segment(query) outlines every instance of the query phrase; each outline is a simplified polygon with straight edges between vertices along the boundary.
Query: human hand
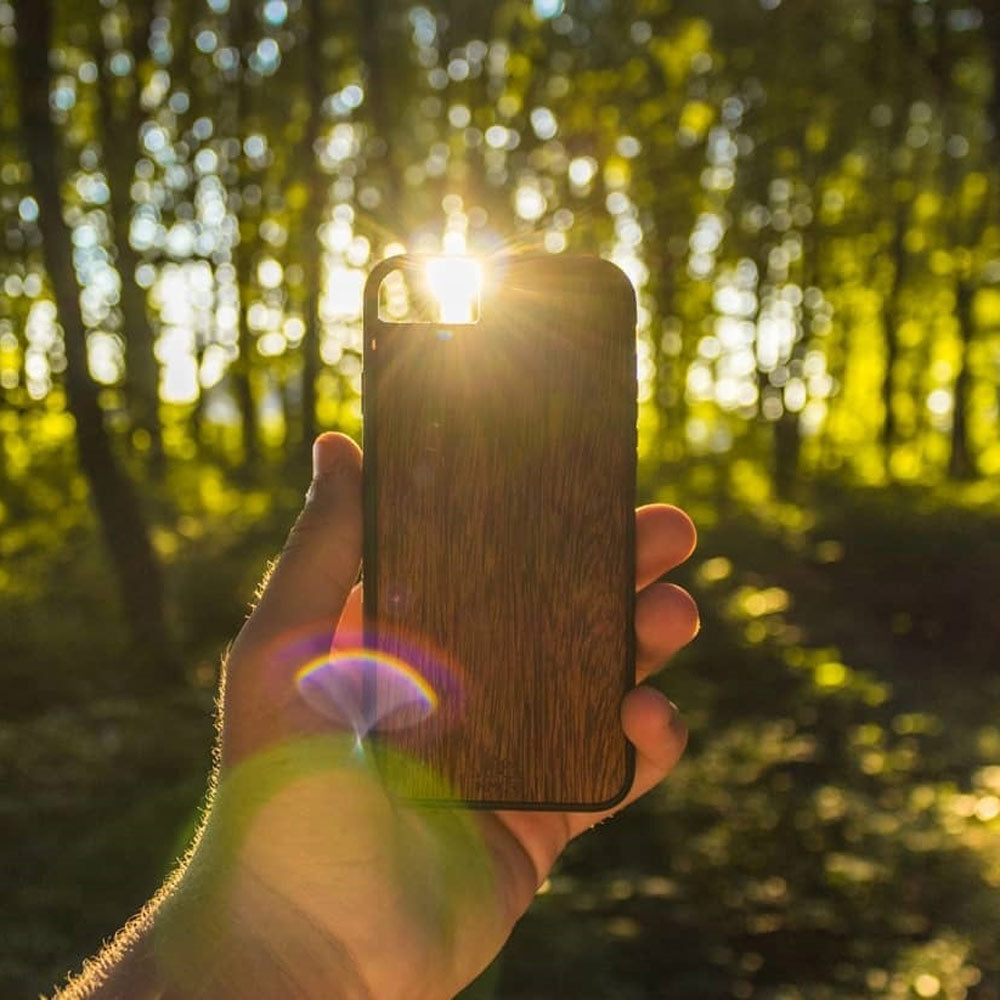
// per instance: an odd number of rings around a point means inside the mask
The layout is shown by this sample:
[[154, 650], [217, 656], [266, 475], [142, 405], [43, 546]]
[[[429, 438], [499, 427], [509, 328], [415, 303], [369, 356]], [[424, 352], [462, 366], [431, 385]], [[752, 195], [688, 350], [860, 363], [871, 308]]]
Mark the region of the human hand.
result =
[[[621, 711], [623, 729], [636, 748], [635, 782], [624, 801], [608, 812], [475, 811], [425, 806], [393, 800], [352, 732], [337, 732], [297, 691], [293, 637], [338, 632], [357, 632], [362, 622], [358, 570], [361, 542], [360, 451], [346, 436], [326, 433], [315, 444], [315, 475], [305, 507], [228, 658], [221, 710], [217, 787], [191, 861], [154, 914], [152, 934], [157, 975], [169, 985], [166, 995], [449, 998], [471, 981], [494, 958], [568, 841], [638, 798], [670, 773], [685, 747], [686, 731], [671, 703], [653, 687], [639, 686], [624, 699]], [[696, 537], [690, 520], [678, 509], [657, 504], [637, 511], [637, 683], [647, 677], [698, 631], [697, 607], [684, 590], [656, 580], [690, 555]]]

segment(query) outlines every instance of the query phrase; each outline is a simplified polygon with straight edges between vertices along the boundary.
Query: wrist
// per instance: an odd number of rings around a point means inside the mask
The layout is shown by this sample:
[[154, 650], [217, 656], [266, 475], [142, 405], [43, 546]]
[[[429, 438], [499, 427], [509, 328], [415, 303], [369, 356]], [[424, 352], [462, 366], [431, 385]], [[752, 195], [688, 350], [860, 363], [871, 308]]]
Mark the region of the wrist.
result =
[[156, 908], [145, 936], [146, 958], [139, 966], [146, 978], [157, 983], [165, 1000], [207, 995], [220, 1000], [241, 1000], [247, 996], [282, 998], [290, 997], [341, 1000], [371, 1000], [371, 994], [345, 946], [280, 892], [261, 879], [214, 840], [215, 833], [208, 826], [184, 874]]
[[83, 973], [58, 994], [56, 1000], [178, 1000], [209, 996], [216, 1000], [243, 1000], [247, 997], [340, 1000], [371, 1000], [372, 996], [345, 947], [283, 897], [229, 857], [224, 868], [218, 861], [228, 853], [212, 840], [212, 831], [207, 828], [187, 866], [84, 968]]

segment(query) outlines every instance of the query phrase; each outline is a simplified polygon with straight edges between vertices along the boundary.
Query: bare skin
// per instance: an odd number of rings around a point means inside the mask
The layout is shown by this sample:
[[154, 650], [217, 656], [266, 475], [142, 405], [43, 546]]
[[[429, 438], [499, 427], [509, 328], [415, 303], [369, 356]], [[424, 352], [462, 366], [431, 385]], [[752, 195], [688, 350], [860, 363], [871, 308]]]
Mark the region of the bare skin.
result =
[[373, 766], [350, 733], [337, 732], [298, 695], [294, 658], [274, 656], [287, 636], [319, 631], [346, 633], [359, 629], [361, 612], [358, 579], [361, 546], [360, 451], [345, 435], [324, 434], [314, 448], [314, 480], [304, 509], [228, 659], [220, 720], [220, 753], [215, 790], [195, 847], [169, 884], [65, 992], [64, 997], [305, 997], [446, 998], [472, 981], [496, 955], [566, 844], [602, 819], [626, 807], [669, 775], [683, 752], [687, 734], [674, 706], [657, 690], [640, 684], [698, 632], [697, 608], [685, 590], [656, 580], [688, 557], [696, 541], [691, 520], [676, 508], [656, 504], [637, 510], [637, 685], [620, 709], [624, 732], [636, 747], [637, 771], [627, 799], [607, 813], [480, 811], [423, 808], [394, 800], [384, 789]]

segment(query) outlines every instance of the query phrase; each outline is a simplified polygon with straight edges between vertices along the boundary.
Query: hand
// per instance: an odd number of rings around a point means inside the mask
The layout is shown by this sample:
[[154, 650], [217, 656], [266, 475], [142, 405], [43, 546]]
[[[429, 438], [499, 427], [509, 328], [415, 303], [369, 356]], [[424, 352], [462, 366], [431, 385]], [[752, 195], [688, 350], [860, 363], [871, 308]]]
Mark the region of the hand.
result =
[[[392, 800], [353, 733], [337, 732], [298, 695], [294, 674], [303, 664], [287, 654], [291, 638], [332, 631], [359, 630], [361, 613], [358, 576], [361, 543], [360, 452], [348, 437], [326, 433], [315, 443], [315, 477], [303, 511], [228, 658], [222, 703], [217, 787], [192, 858], [150, 919], [154, 975], [167, 996], [444, 998], [453, 996], [492, 961], [568, 841], [638, 798], [670, 773], [684, 749], [687, 734], [674, 706], [654, 688], [640, 685], [625, 698], [621, 710], [623, 729], [636, 748], [635, 782], [626, 800], [607, 813], [497, 811], [427, 808]], [[697, 609], [685, 590], [655, 580], [689, 556], [696, 539], [690, 519], [678, 509], [657, 504], [637, 511], [637, 682], [647, 677], [698, 631]]]

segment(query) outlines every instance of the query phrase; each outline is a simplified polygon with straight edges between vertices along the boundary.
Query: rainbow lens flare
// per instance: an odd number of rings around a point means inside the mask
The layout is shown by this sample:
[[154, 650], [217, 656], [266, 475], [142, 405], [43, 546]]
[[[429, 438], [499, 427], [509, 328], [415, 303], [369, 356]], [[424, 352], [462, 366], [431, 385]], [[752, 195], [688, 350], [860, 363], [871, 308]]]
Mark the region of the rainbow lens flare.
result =
[[434, 713], [438, 706], [438, 694], [420, 671], [403, 659], [380, 651], [364, 648], [336, 649], [304, 665], [296, 675], [296, 685], [303, 699], [315, 710], [337, 724], [352, 730], [360, 740], [373, 730], [392, 730], [414, 726]]

